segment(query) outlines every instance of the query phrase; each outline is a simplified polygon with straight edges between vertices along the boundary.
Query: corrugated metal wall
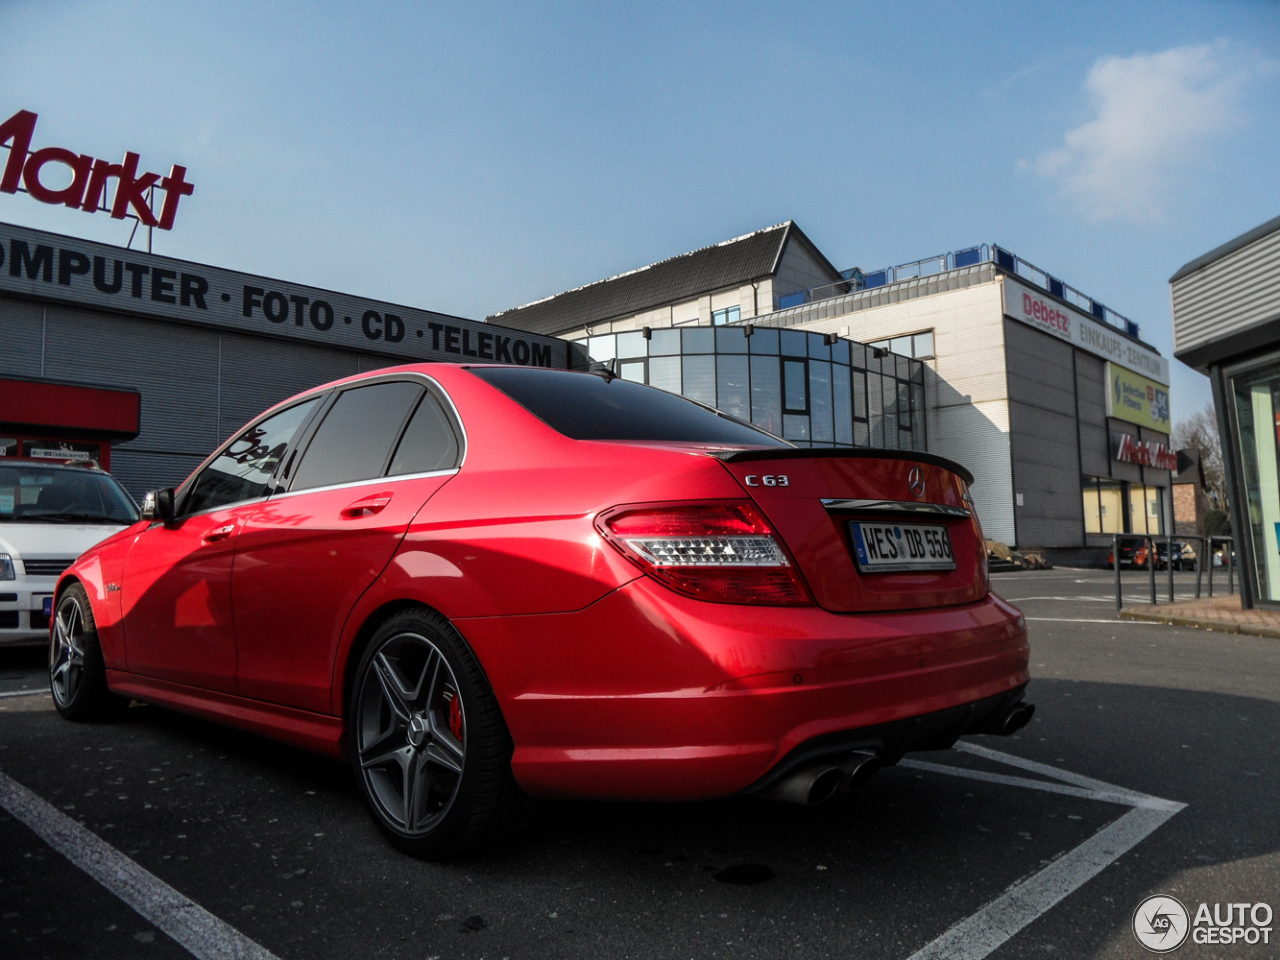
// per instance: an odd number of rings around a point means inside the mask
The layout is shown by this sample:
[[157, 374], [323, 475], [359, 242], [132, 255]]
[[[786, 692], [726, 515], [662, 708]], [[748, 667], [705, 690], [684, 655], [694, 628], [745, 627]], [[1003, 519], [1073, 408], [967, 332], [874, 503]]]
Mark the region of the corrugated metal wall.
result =
[[1175, 353], [1181, 353], [1261, 322], [1280, 316], [1280, 230], [1269, 235], [1183, 278], [1172, 285], [1173, 316]]
[[[1017, 535], [1019, 548], [1084, 546], [1079, 454], [1076, 426], [1076, 374], [1073, 368], [1074, 347], [1018, 322], [1005, 319], [1005, 328]], [[1021, 495], [1022, 505], [1017, 505], [1016, 496]]]
[[261, 410], [299, 391], [359, 371], [363, 359], [368, 369], [392, 362], [382, 358], [362, 358], [357, 352], [296, 344], [52, 304], [47, 306], [0, 295], [0, 374], [135, 389], [141, 393], [141, 431], [137, 439], [112, 447], [112, 472], [138, 500], [147, 490], [179, 483], [228, 435]]
[[1105, 361], [1084, 352], [1078, 352], [1076, 358], [1076, 398], [1079, 423], [1081, 462], [1082, 475], [1105, 477], [1109, 475], [1111, 459], [1107, 424], [1105, 392], [1107, 388]]

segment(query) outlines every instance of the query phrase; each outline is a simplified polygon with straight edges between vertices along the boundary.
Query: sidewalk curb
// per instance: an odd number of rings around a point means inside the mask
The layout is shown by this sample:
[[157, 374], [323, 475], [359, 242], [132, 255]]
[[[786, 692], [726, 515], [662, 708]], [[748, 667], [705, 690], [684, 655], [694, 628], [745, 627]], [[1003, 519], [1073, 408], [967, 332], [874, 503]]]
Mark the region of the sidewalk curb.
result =
[[1228, 621], [1206, 620], [1141, 612], [1126, 609], [1119, 612], [1119, 619], [1124, 620], [1160, 623], [1219, 632], [1254, 636], [1270, 639], [1280, 639], [1280, 628], [1274, 628], [1249, 624], [1241, 624]]

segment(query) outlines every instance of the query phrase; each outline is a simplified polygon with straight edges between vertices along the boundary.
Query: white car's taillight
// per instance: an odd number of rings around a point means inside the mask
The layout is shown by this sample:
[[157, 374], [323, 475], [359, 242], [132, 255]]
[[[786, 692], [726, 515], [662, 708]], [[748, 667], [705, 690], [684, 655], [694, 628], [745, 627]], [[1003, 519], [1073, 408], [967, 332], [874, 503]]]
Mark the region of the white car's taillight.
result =
[[697, 599], [725, 603], [779, 605], [807, 605], [813, 603], [797, 571], [768, 522], [751, 501], [696, 502], [625, 505], [602, 512], [596, 520], [597, 529], [616, 548], [651, 577], [678, 592]]

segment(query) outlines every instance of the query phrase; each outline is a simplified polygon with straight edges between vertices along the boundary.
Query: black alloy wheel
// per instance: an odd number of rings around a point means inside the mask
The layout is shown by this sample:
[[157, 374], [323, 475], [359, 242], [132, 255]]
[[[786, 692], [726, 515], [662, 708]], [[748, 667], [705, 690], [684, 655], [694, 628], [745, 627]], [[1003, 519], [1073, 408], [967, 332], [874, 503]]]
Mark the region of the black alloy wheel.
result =
[[86, 592], [78, 582], [67, 587], [59, 599], [53, 620], [49, 651], [50, 687], [56, 709], [63, 718], [75, 721], [88, 721], [110, 719], [119, 715], [128, 704], [128, 699], [111, 693], [107, 686], [105, 665], [98, 640], [95, 622]]
[[353, 684], [348, 720], [351, 757], [359, 788], [380, 829], [397, 848], [416, 857], [442, 858], [518, 829], [528, 818], [532, 805], [515, 784], [510, 767], [512, 743], [495, 698], [473, 653], [455, 629], [444, 619], [426, 610], [407, 610], [393, 616], [376, 631], [361, 659]]

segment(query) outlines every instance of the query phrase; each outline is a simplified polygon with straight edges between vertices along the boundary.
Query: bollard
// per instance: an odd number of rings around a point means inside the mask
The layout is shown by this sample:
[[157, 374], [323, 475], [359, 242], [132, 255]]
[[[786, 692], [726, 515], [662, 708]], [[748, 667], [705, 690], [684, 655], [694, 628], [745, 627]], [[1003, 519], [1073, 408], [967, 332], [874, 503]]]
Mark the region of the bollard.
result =
[[1226, 554], [1228, 574], [1229, 595], [1234, 594], [1234, 579], [1235, 559], [1233, 539], [1227, 537], [1226, 544]]
[[1122, 586], [1120, 566], [1119, 535], [1113, 533], [1113, 542], [1112, 555], [1115, 578], [1116, 608], [1118, 613], [1122, 608]]
[[[1171, 604], [1175, 602], [1174, 560], [1173, 542], [1172, 537], [1167, 537], [1167, 553], [1168, 583], [1168, 597]], [[1179, 566], [1181, 563], [1181, 557], [1179, 557]]]
[[1196, 580], [1195, 581], [1195, 599], [1199, 600], [1201, 596], [1201, 581], [1202, 571], [1204, 564], [1204, 559], [1207, 554], [1204, 537], [1196, 537], [1199, 546], [1195, 563]]
[[1143, 541], [1148, 545], [1147, 560], [1150, 583], [1150, 601], [1153, 606], [1157, 605], [1156, 566], [1156, 552], [1154, 539], [1148, 539]]
[[1207, 582], [1207, 594], [1209, 598], [1213, 598], [1213, 536], [1206, 537], [1207, 546], [1206, 557], [1208, 571]]

